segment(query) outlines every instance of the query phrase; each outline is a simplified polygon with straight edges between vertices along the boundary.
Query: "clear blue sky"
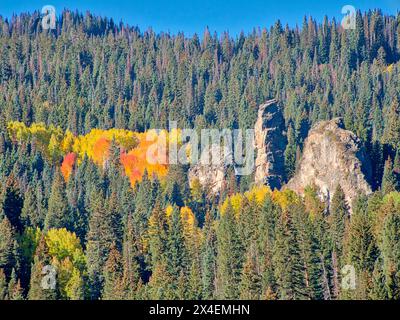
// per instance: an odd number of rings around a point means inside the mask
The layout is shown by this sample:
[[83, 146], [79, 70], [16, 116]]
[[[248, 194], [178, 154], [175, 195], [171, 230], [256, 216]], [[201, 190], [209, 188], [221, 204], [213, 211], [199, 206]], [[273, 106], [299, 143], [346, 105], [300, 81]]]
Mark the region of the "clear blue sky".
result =
[[300, 27], [304, 15], [311, 15], [321, 22], [324, 15], [335, 17], [340, 21], [342, 17], [341, 8], [349, 4], [362, 11], [379, 7], [384, 13], [395, 14], [400, 10], [400, 0], [308, 0], [234, 0], [228, 1], [206, 0], [150, 0], [146, 1], [132, 0], [79, 0], [49, 0], [45, 1], [35, 0], [28, 1], [24, 0], [0, 0], [0, 16], [9, 17], [14, 13], [40, 10], [45, 5], [53, 5], [59, 14], [64, 8], [77, 9], [84, 12], [88, 9], [93, 13], [103, 16], [111, 17], [117, 22], [122, 21], [132, 26], [139, 26], [141, 30], [151, 27], [156, 31], [168, 31], [175, 33], [182, 30], [187, 36], [195, 33], [202, 34], [207, 25], [211, 31], [229, 31], [231, 35], [238, 35], [240, 31], [249, 32], [255, 27], [268, 27], [278, 19], [284, 23], [293, 26], [297, 23]]

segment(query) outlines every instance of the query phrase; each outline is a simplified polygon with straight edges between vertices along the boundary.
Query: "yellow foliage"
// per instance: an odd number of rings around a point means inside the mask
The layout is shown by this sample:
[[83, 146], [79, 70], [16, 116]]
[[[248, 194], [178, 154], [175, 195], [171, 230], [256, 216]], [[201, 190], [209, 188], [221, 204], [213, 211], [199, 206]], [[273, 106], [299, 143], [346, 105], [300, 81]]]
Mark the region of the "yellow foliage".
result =
[[275, 190], [272, 193], [272, 197], [273, 201], [280, 205], [281, 209], [285, 209], [287, 208], [289, 204], [297, 204], [301, 203], [301, 199], [295, 192], [291, 190], [286, 189], [281, 191]]
[[173, 207], [170, 205], [169, 204], [166, 208], [166, 215], [168, 219], [170, 218], [173, 211]]
[[392, 73], [394, 66], [394, 64], [390, 64], [388, 67], [387, 65], [386, 72], [391, 73]]
[[69, 258], [74, 264], [74, 265], [82, 267], [85, 262], [85, 257], [80, 242], [75, 233], [70, 232], [64, 228], [62, 229], [50, 229], [47, 233], [45, 239], [46, 239], [46, 243], [49, 249], [49, 254], [54, 257], [61, 261], [66, 258]]
[[196, 219], [194, 214], [190, 208], [188, 207], [182, 207], [180, 211], [181, 218], [183, 222], [183, 226], [189, 230], [194, 230], [194, 229], [196, 226]]
[[263, 186], [257, 186], [246, 192], [245, 195], [248, 200], [250, 200], [253, 198], [255, 199], [257, 204], [261, 206], [264, 202], [267, 195], [268, 194], [272, 193], [271, 192], [270, 188], [267, 186], [261, 185]]
[[[154, 129], [144, 133], [137, 133], [132, 131], [120, 129], [112, 129], [106, 130], [94, 129], [85, 135], [74, 136], [68, 129], [65, 133], [60, 129], [53, 126], [46, 127], [43, 123], [35, 123], [28, 127], [23, 123], [16, 121], [8, 123], [8, 132], [11, 139], [15, 142], [34, 142], [49, 160], [57, 161], [62, 159], [66, 155], [72, 152], [77, 156], [77, 164], [79, 165], [86, 156], [99, 166], [105, 166], [109, 157], [111, 142], [114, 141], [121, 151], [121, 163], [124, 167], [126, 175], [130, 178], [132, 185], [141, 179], [146, 170], [150, 176], [166, 177], [168, 171], [167, 145], [169, 140], [179, 142], [180, 138], [180, 130], [174, 129], [169, 133], [164, 130], [158, 132]], [[157, 154], [150, 153], [155, 150]]]

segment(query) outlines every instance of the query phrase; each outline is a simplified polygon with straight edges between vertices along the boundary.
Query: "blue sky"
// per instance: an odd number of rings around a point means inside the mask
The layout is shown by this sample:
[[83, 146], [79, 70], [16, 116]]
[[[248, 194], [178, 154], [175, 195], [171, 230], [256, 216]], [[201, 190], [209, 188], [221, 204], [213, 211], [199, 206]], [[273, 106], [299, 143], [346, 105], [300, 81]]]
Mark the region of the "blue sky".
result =
[[342, 7], [349, 4], [362, 11], [379, 7], [385, 13], [394, 14], [400, 10], [400, 0], [381, 0], [377, 1], [367, 0], [276, 0], [272, 1], [266, 0], [234, 0], [228, 1], [206, 0], [150, 0], [146, 1], [130, 0], [116, 0], [112, 1], [94, 0], [72, 0], [68, 1], [62, 0], [30, 1], [20, 0], [0, 0], [0, 15], [8, 17], [15, 13], [39, 10], [45, 5], [53, 5], [59, 14], [64, 8], [77, 9], [84, 11], [89, 10], [96, 14], [111, 17], [117, 22], [122, 21], [134, 26], [139, 26], [142, 30], [152, 27], [156, 32], [167, 31], [174, 33], [182, 30], [187, 36], [195, 33], [202, 34], [207, 25], [211, 31], [229, 31], [231, 35], [238, 35], [242, 30], [246, 33], [251, 31], [254, 27], [268, 27], [278, 19], [292, 26], [301, 23], [304, 15], [311, 15], [321, 22], [324, 15], [335, 17], [340, 21], [343, 16], [340, 11]]

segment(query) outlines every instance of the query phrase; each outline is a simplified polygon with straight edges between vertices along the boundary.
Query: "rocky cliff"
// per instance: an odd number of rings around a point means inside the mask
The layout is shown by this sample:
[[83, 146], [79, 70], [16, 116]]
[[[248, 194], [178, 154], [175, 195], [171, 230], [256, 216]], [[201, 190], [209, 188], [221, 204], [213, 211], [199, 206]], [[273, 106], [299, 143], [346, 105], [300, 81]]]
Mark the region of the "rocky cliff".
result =
[[232, 153], [225, 148], [216, 144], [212, 145], [202, 152], [198, 163], [190, 168], [188, 174], [189, 182], [192, 183], [197, 178], [200, 184], [200, 185], [206, 188], [214, 194], [218, 194], [223, 188], [226, 178], [227, 169], [230, 163], [232, 163]]
[[285, 123], [282, 111], [275, 99], [268, 101], [259, 107], [257, 120], [255, 126], [255, 144], [257, 155], [255, 165], [255, 183], [260, 184], [265, 184], [271, 187], [272, 189], [281, 187], [284, 180], [284, 153], [287, 142], [285, 130]]
[[345, 129], [342, 119], [338, 118], [331, 120], [318, 123], [310, 132], [305, 142], [301, 159], [295, 176], [287, 183], [286, 188], [291, 189], [302, 195], [306, 186], [315, 185], [320, 189], [321, 195], [327, 199], [331, 199], [338, 184], [342, 187], [350, 206], [355, 198], [361, 194], [368, 194], [372, 192], [371, 188], [368, 181], [371, 181], [371, 165], [369, 159], [361, 145], [359, 140], [355, 134]]

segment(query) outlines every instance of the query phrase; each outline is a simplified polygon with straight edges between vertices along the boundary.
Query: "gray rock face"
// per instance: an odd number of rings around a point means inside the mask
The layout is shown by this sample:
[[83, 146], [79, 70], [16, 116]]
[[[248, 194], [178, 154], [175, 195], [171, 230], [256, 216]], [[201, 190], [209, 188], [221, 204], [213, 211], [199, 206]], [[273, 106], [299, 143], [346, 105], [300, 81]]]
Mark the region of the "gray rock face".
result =
[[311, 129], [305, 142], [302, 157], [297, 171], [295, 175], [288, 183], [285, 187], [294, 191], [300, 194], [304, 194], [304, 190], [307, 186], [314, 185], [318, 187], [321, 193], [321, 196], [330, 201], [338, 184], [342, 187], [349, 205], [351, 206], [354, 199], [361, 194], [368, 194], [372, 192], [370, 185], [367, 181], [371, 181], [371, 163], [358, 138], [354, 133], [345, 129], [342, 119], [338, 118], [331, 120], [318, 123], [315, 127]]
[[215, 145], [210, 145], [207, 149], [202, 152], [199, 163], [193, 166], [189, 169], [188, 176], [190, 184], [197, 178], [201, 186], [205, 187], [214, 194], [218, 194], [223, 188], [226, 180], [227, 169], [230, 163], [232, 163], [232, 153], [227, 149], [221, 146], [213, 144]]
[[265, 184], [269, 186], [273, 189], [277, 188], [279, 189], [284, 181], [285, 172], [284, 163], [284, 152], [286, 147], [287, 141], [285, 130], [285, 123], [282, 111], [277, 104], [275, 99], [268, 101], [259, 107], [257, 120], [255, 126], [255, 144], [257, 155], [255, 165], [255, 184]]

